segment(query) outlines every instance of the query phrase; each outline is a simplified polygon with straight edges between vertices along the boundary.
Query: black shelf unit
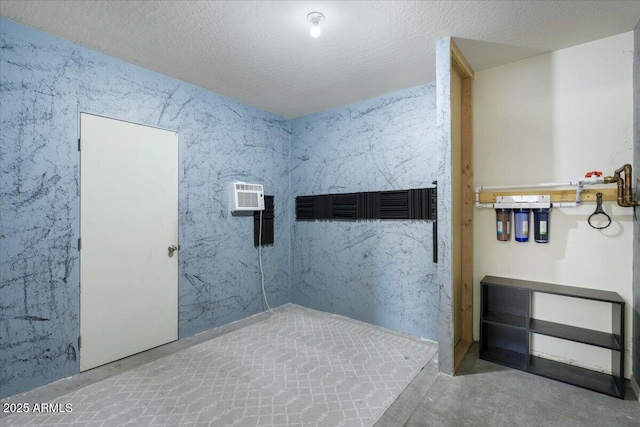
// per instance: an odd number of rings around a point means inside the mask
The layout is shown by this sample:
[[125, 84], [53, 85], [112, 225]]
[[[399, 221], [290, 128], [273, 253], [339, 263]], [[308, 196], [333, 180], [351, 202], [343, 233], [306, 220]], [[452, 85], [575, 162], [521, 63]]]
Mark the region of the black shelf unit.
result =
[[[625, 302], [617, 293], [606, 291], [490, 276], [485, 276], [481, 283], [480, 359], [486, 360], [619, 398], [624, 400], [624, 318]], [[531, 301], [534, 292], [551, 294], [612, 304], [612, 334], [538, 319], [531, 317]], [[581, 343], [611, 350], [611, 375], [535, 356], [530, 354], [530, 334], [538, 334]]]

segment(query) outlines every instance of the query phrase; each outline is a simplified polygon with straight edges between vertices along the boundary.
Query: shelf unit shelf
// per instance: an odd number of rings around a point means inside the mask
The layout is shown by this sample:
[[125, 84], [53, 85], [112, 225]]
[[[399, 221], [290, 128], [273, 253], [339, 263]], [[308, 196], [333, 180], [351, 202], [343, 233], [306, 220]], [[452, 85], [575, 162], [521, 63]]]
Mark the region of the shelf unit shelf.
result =
[[497, 347], [490, 346], [492, 347], [486, 347], [484, 351], [485, 355], [491, 358], [498, 363], [518, 369], [522, 369], [526, 366], [527, 362], [528, 354], [518, 352]]
[[494, 312], [490, 312], [485, 316], [484, 321], [487, 323], [497, 324], [522, 329], [527, 329], [527, 318], [523, 316], [519, 316], [506, 313]]
[[601, 393], [617, 397], [621, 397], [621, 392], [618, 388], [615, 380], [613, 376], [603, 373], [539, 357], [531, 356], [528, 371], [537, 375], [563, 382], [569, 384]]
[[530, 321], [529, 331], [533, 333], [554, 337], [612, 350], [621, 351], [619, 339], [613, 334], [572, 326], [546, 321], [531, 318]]
[[[606, 291], [490, 276], [486, 276], [481, 283], [480, 358], [486, 360], [601, 393], [624, 399], [624, 313], [625, 301], [616, 293]], [[535, 292], [596, 301], [611, 304], [612, 310], [612, 333], [605, 332], [537, 319], [531, 317], [531, 305], [532, 297]], [[531, 355], [530, 346], [530, 338], [532, 334], [544, 335], [606, 349], [611, 352], [612, 375], [576, 366]]]

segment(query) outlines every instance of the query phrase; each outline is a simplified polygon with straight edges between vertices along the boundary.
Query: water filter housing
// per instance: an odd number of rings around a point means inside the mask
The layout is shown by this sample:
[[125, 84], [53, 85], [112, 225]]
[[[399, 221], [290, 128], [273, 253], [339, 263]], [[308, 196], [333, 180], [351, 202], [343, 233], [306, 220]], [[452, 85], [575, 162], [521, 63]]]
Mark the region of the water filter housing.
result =
[[252, 184], [241, 182], [233, 182], [230, 187], [230, 192], [229, 196], [230, 204], [230, 211], [233, 212], [260, 211], [265, 209], [264, 193], [262, 184]]
[[511, 234], [511, 209], [504, 209], [500, 208], [496, 210], [496, 225], [497, 241], [509, 241]]
[[529, 239], [529, 225], [530, 209], [514, 209], [515, 235], [515, 240], [519, 242], [527, 242]]
[[534, 209], [534, 238], [535, 242], [540, 243], [548, 243], [549, 237], [549, 215], [550, 209], [541, 208], [539, 209]]

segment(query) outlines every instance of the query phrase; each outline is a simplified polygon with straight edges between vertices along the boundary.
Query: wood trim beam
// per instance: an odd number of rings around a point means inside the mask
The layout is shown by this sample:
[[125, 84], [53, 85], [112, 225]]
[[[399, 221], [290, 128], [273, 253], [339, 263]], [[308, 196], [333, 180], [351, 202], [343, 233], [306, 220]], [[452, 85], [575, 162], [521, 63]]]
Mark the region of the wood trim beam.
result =
[[[557, 190], [551, 190], [542, 188], [535, 190], [520, 190], [496, 191], [486, 190], [479, 193], [480, 203], [495, 203], [498, 196], [533, 195], [551, 195], [551, 202], [574, 202], [576, 197], [575, 189]], [[582, 195], [582, 202], [596, 202], [596, 193], [603, 193], [603, 201], [617, 201], [617, 188], [600, 188], [598, 189], [584, 189]]]
[[454, 373], [456, 372], [462, 362], [470, 347], [473, 341], [460, 340], [454, 349]]
[[473, 78], [475, 73], [466, 60], [453, 40], [451, 39], [450, 47], [451, 51], [452, 67], [458, 74], [462, 79]]
[[464, 78], [462, 82], [462, 118], [461, 122], [462, 132], [461, 163], [462, 171], [461, 189], [462, 205], [462, 232], [461, 237], [462, 251], [461, 256], [462, 280], [461, 323], [462, 330], [461, 337], [462, 341], [473, 342], [473, 336], [473, 221], [475, 197], [473, 163], [473, 78]]

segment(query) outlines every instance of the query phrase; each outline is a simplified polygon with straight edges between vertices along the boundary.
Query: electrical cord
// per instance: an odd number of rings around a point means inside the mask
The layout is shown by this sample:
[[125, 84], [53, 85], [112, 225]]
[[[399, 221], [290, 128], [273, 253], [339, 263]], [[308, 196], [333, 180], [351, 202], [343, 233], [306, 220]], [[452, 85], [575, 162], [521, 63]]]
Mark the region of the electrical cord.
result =
[[262, 230], [263, 216], [263, 212], [264, 211], [260, 210], [259, 215], [259, 236], [258, 243], [259, 261], [259, 265], [261, 277], [261, 281], [262, 295], [265, 303], [270, 313], [272, 312], [272, 310], [268, 303], [265, 289], [264, 270], [263, 272], [262, 255], [261, 247], [262, 239]]

